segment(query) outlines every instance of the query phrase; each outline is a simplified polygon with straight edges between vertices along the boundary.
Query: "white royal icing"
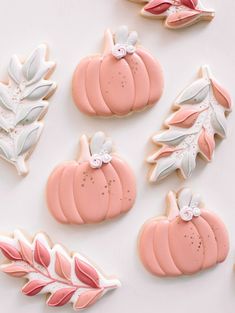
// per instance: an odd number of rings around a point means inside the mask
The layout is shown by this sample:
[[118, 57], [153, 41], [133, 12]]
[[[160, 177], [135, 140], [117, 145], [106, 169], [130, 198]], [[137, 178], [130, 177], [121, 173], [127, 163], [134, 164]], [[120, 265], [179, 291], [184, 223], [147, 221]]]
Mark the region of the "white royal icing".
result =
[[0, 157], [13, 164], [17, 169], [19, 175], [27, 174], [28, 170], [24, 160], [29, 156], [37, 142], [43, 129], [42, 119], [48, 108], [48, 101], [44, 100], [56, 87], [55, 83], [46, 79], [45, 78], [56, 64], [45, 60], [47, 50], [45, 45], [40, 45], [24, 63], [21, 63], [16, 55], [12, 56], [8, 68], [8, 72], [10, 81], [8, 85], [0, 83]]

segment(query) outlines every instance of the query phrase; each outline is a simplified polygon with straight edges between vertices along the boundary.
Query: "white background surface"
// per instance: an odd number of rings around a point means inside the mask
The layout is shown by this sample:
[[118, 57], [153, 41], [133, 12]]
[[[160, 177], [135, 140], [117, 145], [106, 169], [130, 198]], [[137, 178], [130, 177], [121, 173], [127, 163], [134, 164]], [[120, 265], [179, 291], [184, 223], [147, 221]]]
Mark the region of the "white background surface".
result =
[[[29, 54], [41, 41], [49, 44], [51, 59], [57, 61], [57, 68], [52, 77], [58, 84], [58, 89], [50, 101], [50, 108], [45, 120], [45, 128], [39, 143], [30, 160], [30, 174], [25, 178], [18, 178], [15, 169], [1, 159], [0, 164], [0, 229], [5, 232], [10, 232], [17, 227], [23, 228], [32, 234], [40, 229], [49, 233], [53, 241], [63, 242], [69, 249], [80, 251], [96, 262], [108, 274], [116, 274], [122, 282], [121, 288], [107, 295], [91, 308], [87, 312], [138, 313], [200, 312], [227, 313], [234, 313], [235, 301], [235, 276], [233, 272], [233, 264], [235, 260], [235, 195], [234, 186], [235, 164], [235, 113], [231, 114], [228, 121], [229, 125], [228, 138], [217, 145], [214, 161], [208, 165], [199, 159], [197, 169], [186, 184], [202, 194], [207, 207], [217, 212], [228, 226], [231, 242], [231, 249], [228, 259], [222, 264], [213, 269], [194, 276], [174, 279], [159, 279], [148, 274], [142, 266], [137, 256], [136, 243], [138, 232], [141, 226], [147, 219], [163, 212], [165, 195], [171, 188], [176, 190], [185, 184], [175, 175], [158, 185], [151, 186], [146, 179], [148, 167], [143, 160], [155, 148], [149, 140], [150, 135], [160, 129], [164, 119], [168, 114], [173, 100], [182, 89], [195, 78], [200, 65], [209, 63], [218, 80], [235, 96], [234, 86], [235, 72], [234, 18], [235, 6], [234, 1], [204, 0], [205, 4], [216, 9], [216, 18], [210, 23], [200, 23], [182, 31], [172, 31], [165, 29], [160, 21], [148, 20], [139, 16], [140, 6], [124, 0], [42, 0], [38, 1], [26, 0], [1, 0], [0, 37], [0, 79], [6, 79], [6, 69], [10, 56], [15, 53], [23, 57]], [[120, 154], [133, 165], [138, 181], [138, 196], [135, 207], [127, 214], [121, 218], [101, 225], [80, 227], [60, 225], [52, 218], [47, 209], [44, 194], [47, 178], [54, 166], [62, 161], [76, 158], [78, 139], [83, 132], [90, 135], [97, 130], [102, 130], [112, 137]], [[73, 104], [71, 96], [71, 79], [74, 68], [80, 59], [101, 49], [103, 32], [108, 25], [114, 31], [121, 24], [127, 24], [130, 28], [138, 31], [141, 43], [159, 59], [164, 69], [165, 79], [165, 91], [160, 101], [153, 109], [121, 119], [96, 119], [83, 116]], [[0, 310], [7, 313], [56, 312], [57, 309], [46, 308], [45, 299], [40, 296], [28, 298], [19, 293], [24, 281], [0, 275]], [[58, 309], [58, 312], [70, 312], [70, 307]]]

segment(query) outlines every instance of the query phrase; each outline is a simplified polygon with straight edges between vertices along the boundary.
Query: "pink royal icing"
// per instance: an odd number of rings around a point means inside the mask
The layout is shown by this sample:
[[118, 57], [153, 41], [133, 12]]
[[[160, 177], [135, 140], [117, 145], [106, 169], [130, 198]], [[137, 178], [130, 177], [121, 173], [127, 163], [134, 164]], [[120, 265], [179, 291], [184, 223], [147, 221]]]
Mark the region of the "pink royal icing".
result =
[[61, 223], [83, 224], [92, 223], [98, 223], [115, 217], [130, 210], [133, 207], [136, 196], [136, 186], [134, 174], [128, 164], [123, 161], [120, 157], [112, 153], [112, 143], [102, 132], [98, 132], [92, 138], [90, 143], [85, 135], [82, 136], [80, 142], [81, 143], [80, 154], [78, 161], [67, 162], [58, 166], [49, 177], [46, 190], [48, 207], [54, 217]]
[[133, 111], [139, 111], [150, 105], [152, 105], [160, 99], [163, 91], [163, 78], [161, 66], [148, 52], [141, 48], [136, 46], [137, 36], [136, 32], [129, 33], [126, 25], [119, 28], [113, 39], [113, 35], [108, 29], [105, 34], [105, 49], [103, 55], [99, 55], [88, 57], [82, 60], [77, 67], [74, 73], [72, 86], [73, 98], [79, 110], [86, 114], [100, 116], [125, 115]]
[[222, 221], [213, 213], [201, 207], [199, 209], [200, 200], [198, 196], [194, 196], [189, 189], [183, 189], [177, 196], [172, 192], [168, 193], [167, 200], [168, 204], [166, 216], [159, 217], [152, 219], [144, 224], [140, 234], [139, 243], [139, 247], [140, 257], [146, 269], [153, 274], [157, 276], [171, 276], [190, 275], [214, 266], [218, 263], [222, 262], [226, 259], [229, 249], [229, 240], [226, 228]]
[[5, 236], [0, 236], [0, 250], [7, 259], [0, 267], [1, 271], [13, 277], [25, 277], [28, 281], [22, 289], [23, 294], [30, 296], [34, 296], [40, 293], [45, 294], [50, 294], [47, 301], [47, 305], [53, 307], [63, 306], [68, 303], [72, 303], [74, 310], [84, 309], [95, 302], [108, 291], [121, 285], [117, 279], [107, 279], [85, 258], [79, 254], [75, 253], [70, 255], [59, 245], [50, 246], [48, 238], [43, 233], [38, 233], [33, 240], [28, 240], [20, 230], [15, 230], [13, 237]]

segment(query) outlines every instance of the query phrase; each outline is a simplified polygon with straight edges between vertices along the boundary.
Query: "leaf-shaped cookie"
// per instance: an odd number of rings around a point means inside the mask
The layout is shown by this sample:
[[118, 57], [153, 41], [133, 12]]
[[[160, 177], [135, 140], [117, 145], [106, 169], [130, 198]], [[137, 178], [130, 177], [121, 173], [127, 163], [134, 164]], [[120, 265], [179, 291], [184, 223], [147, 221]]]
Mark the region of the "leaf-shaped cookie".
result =
[[208, 161], [212, 159], [215, 147], [215, 142], [214, 137], [217, 133], [222, 138], [226, 137], [227, 124], [226, 115], [232, 106], [230, 97], [226, 91], [217, 83], [212, 75], [208, 66], [203, 66], [200, 73], [201, 77], [184, 90], [177, 99], [174, 104], [173, 108], [178, 110], [166, 120], [165, 125], [166, 130], [160, 132], [152, 137], [154, 143], [161, 146], [157, 151], [148, 157], [147, 161], [152, 164], [149, 181], [158, 181], [166, 177], [176, 170], [180, 171], [184, 179], [191, 176], [193, 171], [196, 167], [196, 158], [199, 153]]
[[148, 3], [141, 9], [141, 14], [146, 17], [160, 19], [166, 19], [164, 25], [169, 28], [176, 29], [186, 27], [191, 25], [201, 20], [209, 21], [213, 19], [215, 14], [214, 10], [205, 8], [201, 1], [197, 0], [137, 0], [131, 0], [129, 1], [140, 3]]
[[42, 233], [38, 233], [34, 239], [28, 239], [21, 231], [16, 230], [12, 236], [6, 236], [0, 235], [0, 250], [6, 259], [0, 266], [1, 271], [13, 277], [23, 277], [27, 279], [27, 282], [22, 289], [23, 293], [28, 296], [33, 296], [39, 293], [49, 295], [47, 301], [47, 305], [53, 307], [59, 307], [69, 303], [73, 304], [74, 310], [84, 309], [92, 304], [107, 292], [120, 286], [120, 282], [116, 279], [111, 279], [105, 278], [103, 274], [97, 269], [84, 257], [77, 253], [72, 253], [68, 254], [60, 244], [52, 245], [48, 237]]
[[20, 176], [28, 174], [28, 167], [26, 164], [26, 160], [29, 156], [38, 140], [43, 127], [42, 120], [48, 108], [48, 103], [46, 100], [55, 88], [55, 83], [51, 81], [47, 80], [49, 74], [55, 65], [54, 62], [47, 61], [46, 51], [47, 49], [45, 45], [40, 45], [25, 62], [21, 62], [17, 56], [13, 54], [8, 66], [9, 84], [0, 83], [0, 156], [7, 161], [15, 166]]

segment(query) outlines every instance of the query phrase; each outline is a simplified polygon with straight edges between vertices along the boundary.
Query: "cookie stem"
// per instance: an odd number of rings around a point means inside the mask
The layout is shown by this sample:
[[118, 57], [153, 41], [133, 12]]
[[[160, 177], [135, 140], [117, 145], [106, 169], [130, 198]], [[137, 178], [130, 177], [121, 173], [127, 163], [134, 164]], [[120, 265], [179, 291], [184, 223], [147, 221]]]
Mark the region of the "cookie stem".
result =
[[104, 38], [104, 55], [109, 53], [111, 52], [114, 45], [114, 41], [112, 31], [111, 33], [110, 29], [108, 29], [105, 31]]
[[170, 221], [176, 218], [179, 214], [179, 209], [177, 204], [176, 197], [174, 192], [170, 191], [166, 197], [167, 207], [166, 211], [168, 220]]
[[79, 142], [79, 154], [78, 161], [79, 163], [84, 162], [89, 160], [91, 156], [89, 144], [88, 139], [86, 135], [82, 135]]

